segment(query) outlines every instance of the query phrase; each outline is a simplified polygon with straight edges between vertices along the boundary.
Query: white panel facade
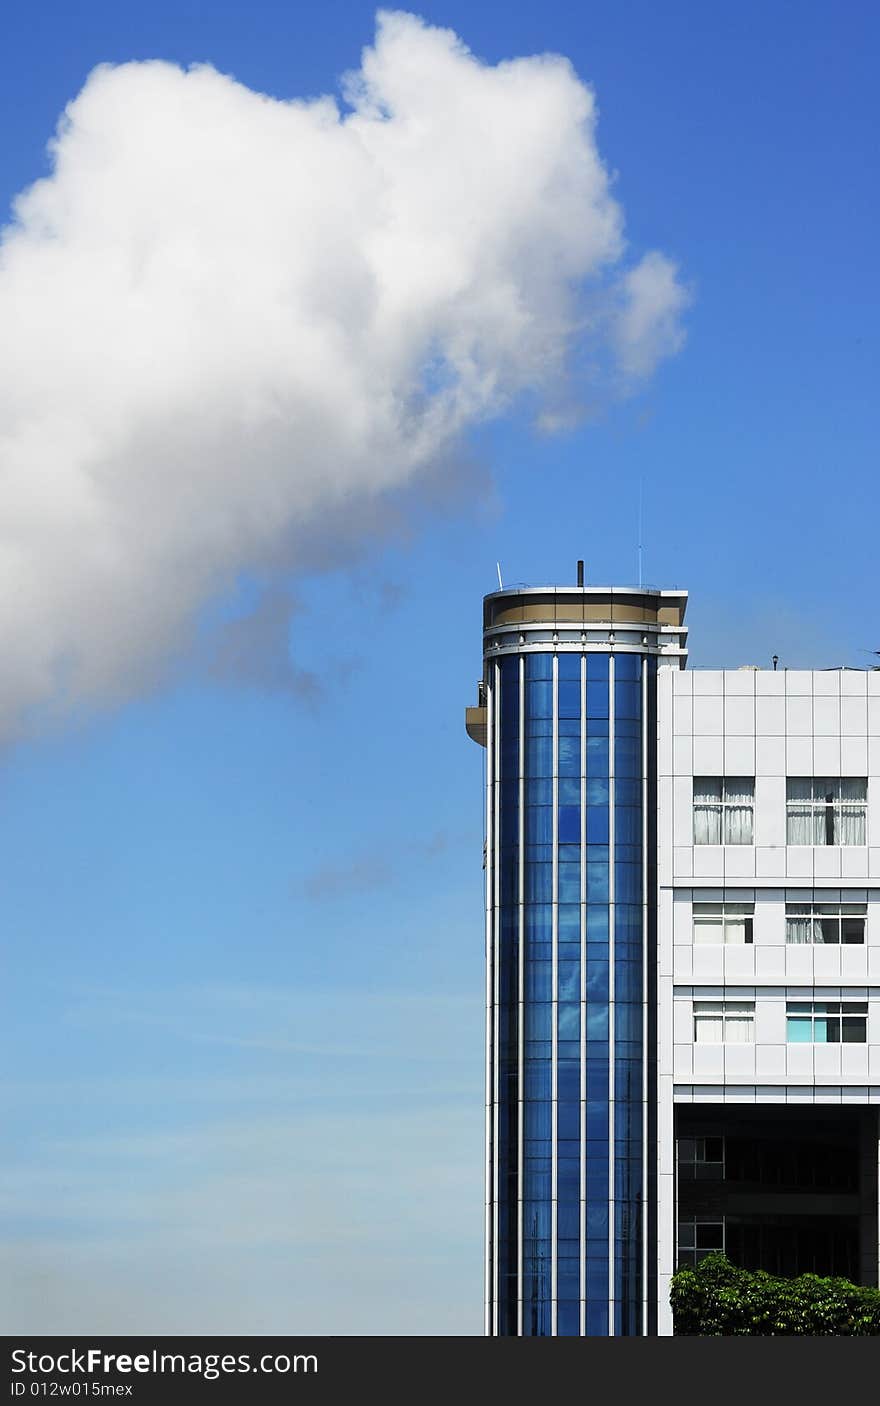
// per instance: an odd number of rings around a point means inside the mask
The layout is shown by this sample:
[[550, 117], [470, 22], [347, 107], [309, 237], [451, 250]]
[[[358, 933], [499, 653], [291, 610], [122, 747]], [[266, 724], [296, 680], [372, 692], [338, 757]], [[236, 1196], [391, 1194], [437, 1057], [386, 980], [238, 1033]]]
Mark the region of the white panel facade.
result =
[[[672, 760], [663, 810], [659, 827], [660, 921], [660, 999], [670, 1001], [672, 1018], [660, 1022], [659, 1081], [674, 1103], [690, 1105], [728, 1103], [819, 1105], [880, 1103], [880, 670], [661, 670], [658, 709], [659, 754]], [[703, 843], [694, 821], [694, 777], [754, 781], [751, 843]], [[865, 1040], [824, 1037], [831, 1025], [811, 1026], [815, 1038], [803, 1036], [815, 1002], [868, 1002]], [[825, 793], [828, 778], [867, 783], [863, 843], [853, 843], [859, 826], [835, 813], [832, 840]], [[660, 1178], [659, 1281], [665, 1286], [675, 1264], [669, 1229], [675, 1214], [675, 1180], [668, 1170]], [[864, 913], [864, 941], [824, 939], [829, 913]], [[709, 1003], [754, 1003], [753, 1021], [727, 1027], [706, 1008]], [[811, 839], [824, 842], [804, 844], [806, 822], [797, 812], [797, 796], [819, 796]], [[711, 905], [734, 905], [738, 916], [711, 928]], [[660, 1168], [673, 1167], [674, 1149], [660, 1145]], [[661, 1288], [661, 1332], [671, 1330]], [[748, 930], [743, 924], [743, 905], [754, 905]], [[660, 1126], [673, 1138], [672, 1121], [661, 1116]], [[789, 779], [801, 782], [787, 803]]]

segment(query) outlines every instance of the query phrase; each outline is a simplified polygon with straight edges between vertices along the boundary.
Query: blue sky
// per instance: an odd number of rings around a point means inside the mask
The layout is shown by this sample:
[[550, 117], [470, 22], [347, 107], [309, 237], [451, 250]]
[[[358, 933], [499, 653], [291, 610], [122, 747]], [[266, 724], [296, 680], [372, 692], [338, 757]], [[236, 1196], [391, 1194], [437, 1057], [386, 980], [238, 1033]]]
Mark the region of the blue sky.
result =
[[[269, 575], [241, 575], [207, 597], [195, 643], [170, 651], [161, 670], [8, 744], [0, 763], [5, 1090], [0, 1295], [8, 1332], [463, 1333], [481, 1332], [482, 1097], [481, 758], [461, 726], [480, 673], [480, 595], [494, 588], [496, 560], [510, 583], [572, 580], [580, 556], [592, 582], [632, 583], [636, 574], [637, 504], [642, 484], [645, 580], [689, 589], [693, 664], [865, 665], [878, 647], [876, 554], [878, 405], [877, 7], [869, 4], [549, 4], [419, 6], [427, 23], [452, 28], [485, 64], [551, 51], [566, 56], [599, 101], [598, 147], [625, 215], [629, 262], [658, 247], [676, 264], [689, 296], [683, 346], [627, 394], [592, 392], [581, 366], [573, 381], [587, 412], [573, 429], [550, 435], [534, 428], [534, 398], [521, 396], [465, 430], [451, 461], [409, 490], [343, 509], [353, 519], [326, 544], [302, 543]], [[45, 142], [96, 64], [160, 58], [184, 66], [201, 61], [274, 98], [331, 94], [374, 36], [374, 8], [359, 4], [53, 4], [13, 7], [1, 56], [3, 205], [46, 171]], [[243, 601], [251, 612], [218, 653], [200, 646], [212, 617], [239, 619]]]

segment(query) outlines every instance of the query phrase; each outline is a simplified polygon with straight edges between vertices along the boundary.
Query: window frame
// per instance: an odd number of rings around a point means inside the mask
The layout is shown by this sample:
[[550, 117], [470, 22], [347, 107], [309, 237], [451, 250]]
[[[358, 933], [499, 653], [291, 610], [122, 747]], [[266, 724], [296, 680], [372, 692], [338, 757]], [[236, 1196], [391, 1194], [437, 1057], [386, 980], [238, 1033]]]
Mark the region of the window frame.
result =
[[[867, 1044], [867, 1027], [869, 1008], [867, 1000], [850, 1000], [815, 999], [811, 1000], [786, 1000], [786, 1044], [798, 1044], [819, 1045]], [[793, 1038], [793, 1022], [809, 1030], [810, 1038]], [[816, 1038], [820, 1023], [822, 1028], [822, 1038]]]
[[[692, 901], [692, 942], [694, 946], [743, 946], [754, 945], [754, 921], [755, 903], [724, 899], [717, 902]], [[720, 929], [720, 936], [697, 939], [698, 928], [709, 930]], [[744, 938], [728, 937], [728, 931], [737, 929], [741, 926], [744, 933]], [[710, 921], [716, 914], [707, 910], [716, 910], [718, 922]]]
[[[754, 845], [755, 776], [711, 776], [701, 775], [693, 777], [693, 845]], [[734, 811], [748, 812], [748, 839], [732, 838]], [[706, 817], [706, 828], [709, 832], [715, 827], [709, 822], [717, 814], [719, 838], [701, 839], [699, 833], [698, 816]], [[709, 788], [715, 785], [719, 788], [717, 798], [710, 796]], [[698, 800], [698, 786], [702, 793]]]
[[[724, 1254], [726, 1247], [726, 1218], [722, 1215], [687, 1215], [677, 1219], [676, 1232], [676, 1261], [678, 1266], [693, 1267], [708, 1254], [720, 1251]], [[720, 1228], [720, 1245], [698, 1247], [697, 1243], [699, 1230], [704, 1232], [711, 1227]]]
[[[676, 1139], [676, 1163], [678, 1176], [685, 1181], [725, 1179], [725, 1137], [721, 1134], [703, 1134], [701, 1135], [684, 1135]], [[717, 1148], [713, 1146], [711, 1151], [721, 1153], [717, 1156], [708, 1156], [709, 1144], [719, 1144]]]
[[[794, 777], [786, 776], [786, 845], [805, 847], [864, 847], [867, 843], [867, 777]], [[794, 827], [805, 823], [808, 825], [812, 837], [809, 841], [793, 838]], [[843, 798], [843, 784], [863, 786], [862, 794], [857, 797]], [[844, 837], [844, 817], [849, 818], [851, 828], [858, 828], [861, 838], [849, 839]], [[808, 786], [810, 795], [793, 795], [792, 791]]]
[[[785, 945], [799, 946], [810, 945], [865, 945], [866, 940], [868, 903], [848, 903], [843, 900], [826, 902], [815, 899], [803, 901], [785, 901]], [[810, 922], [812, 935], [807, 941], [803, 942], [790, 935], [796, 922]], [[844, 937], [844, 924], [859, 921], [861, 925], [861, 937]], [[836, 927], [837, 936], [830, 935]], [[821, 935], [816, 937], [817, 925]]]
[[[702, 1000], [694, 999], [692, 1003], [693, 1033], [694, 1045], [755, 1044], [755, 1001], [730, 999], [712, 1000]], [[720, 1016], [721, 1039], [700, 1038], [699, 1031], [708, 1029], [710, 1020]], [[748, 1039], [731, 1039], [728, 1032], [734, 1025], [748, 1028]]]

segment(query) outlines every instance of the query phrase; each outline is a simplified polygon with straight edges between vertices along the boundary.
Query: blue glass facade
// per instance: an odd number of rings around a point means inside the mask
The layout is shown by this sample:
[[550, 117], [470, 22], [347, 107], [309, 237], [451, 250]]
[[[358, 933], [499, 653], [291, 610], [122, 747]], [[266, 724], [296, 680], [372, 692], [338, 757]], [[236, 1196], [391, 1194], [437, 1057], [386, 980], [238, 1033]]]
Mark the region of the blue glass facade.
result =
[[490, 768], [490, 811], [494, 824], [489, 869], [491, 951], [489, 1268], [491, 1331], [501, 1335], [636, 1335], [645, 1332], [645, 1236], [647, 1052], [645, 1035], [647, 1015], [645, 801], [651, 768], [646, 728], [656, 681], [656, 659], [637, 652], [531, 649], [507, 653], [491, 665], [494, 721]]

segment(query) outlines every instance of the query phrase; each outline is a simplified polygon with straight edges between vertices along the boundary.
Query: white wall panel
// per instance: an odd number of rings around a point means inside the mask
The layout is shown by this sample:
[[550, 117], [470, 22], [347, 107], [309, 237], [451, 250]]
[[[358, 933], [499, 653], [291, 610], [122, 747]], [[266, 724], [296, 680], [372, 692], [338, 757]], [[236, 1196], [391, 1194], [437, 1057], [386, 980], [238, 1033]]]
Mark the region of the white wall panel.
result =
[[663, 792], [664, 802], [672, 810], [672, 841], [674, 846], [690, 846], [693, 842], [693, 790], [691, 777], [675, 776]]
[[869, 1071], [869, 1048], [867, 1044], [843, 1044], [841, 1048], [841, 1078], [848, 1082], [867, 1080]]
[[755, 689], [757, 697], [784, 696], [786, 691], [785, 681], [787, 676], [784, 671], [760, 670], [755, 677]]
[[693, 775], [698, 776], [716, 777], [724, 775], [724, 751], [722, 735], [716, 737], [700, 736], [695, 736], [693, 742]]
[[840, 670], [840, 683], [842, 695], [863, 697], [869, 689], [872, 677], [871, 673], [863, 670]]
[[695, 985], [721, 985], [724, 980], [724, 946], [720, 944], [701, 944], [693, 947], [693, 979]]
[[720, 736], [724, 730], [724, 699], [720, 696], [696, 696], [693, 702], [693, 729], [695, 737], [702, 736]]
[[787, 876], [791, 879], [802, 882], [807, 879], [812, 883], [813, 873], [813, 848], [804, 846], [789, 846], [787, 850]]
[[815, 736], [839, 736], [841, 728], [841, 717], [840, 702], [838, 697], [823, 697], [815, 696], [813, 702], [813, 730]]
[[723, 692], [723, 675], [721, 671], [715, 670], [698, 669], [691, 672], [694, 698], [710, 696], [720, 696]]
[[868, 745], [866, 736], [845, 736], [841, 739], [840, 750], [840, 772], [841, 776], [864, 777], [868, 775]]
[[795, 737], [789, 734], [786, 740], [786, 754], [785, 771], [788, 776], [810, 776], [814, 775], [813, 760], [813, 737]]
[[[689, 846], [682, 846], [674, 848], [673, 861], [673, 869], [675, 877], [688, 878], [693, 876], [693, 848]], [[666, 881], [661, 874], [661, 882]], [[661, 865], [663, 856], [661, 852]]]
[[[816, 984], [821, 985], [839, 985], [843, 977], [841, 956], [842, 950], [838, 944], [828, 945], [819, 944], [813, 946], [813, 973]], [[846, 979], [850, 980], [854, 979], [852, 975], [848, 974]]]
[[723, 972], [725, 984], [744, 985], [753, 985], [755, 981], [755, 959], [754, 946], [745, 944], [740, 945], [728, 944], [724, 947], [724, 961]]
[[841, 756], [841, 748], [839, 734], [834, 736], [814, 736], [813, 741], [813, 768], [815, 776], [836, 776], [840, 774]]
[[687, 777], [693, 775], [693, 739], [689, 733], [686, 737], [674, 737], [672, 744], [673, 770], [675, 775]]
[[755, 691], [755, 680], [760, 671], [756, 669], [747, 667], [742, 667], [738, 669], [725, 670], [723, 681], [725, 697], [754, 697]]
[[755, 730], [758, 735], [771, 736], [779, 736], [785, 734], [785, 698], [780, 695], [775, 697], [756, 697], [755, 704]]
[[785, 1078], [787, 1070], [786, 1061], [786, 1046], [781, 1043], [762, 1043], [756, 1045], [756, 1081], [769, 1082]]
[[755, 1042], [761, 1048], [768, 1045], [781, 1044], [785, 1039], [784, 1016], [784, 1005], [782, 1001], [759, 997], [756, 1001], [755, 1022]]
[[841, 1075], [841, 1044], [817, 1044], [813, 1047], [814, 1053], [814, 1071], [816, 1078], [835, 1078], [839, 1080]]
[[755, 772], [756, 750], [754, 736], [735, 736], [725, 735], [723, 757], [723, 774], [727, 776], [753, 776]]
[[866, 879], [868, 875], [868, 851], [866, 846], [843, 846], [840, 853], [841, 861], [841, 874], [844, 879]]
[[867, 697], [864, 693], [856, 697], [841, 697], [841, 729], [842, 735], [851, 737], [867, 735]]
[[813, 866], [815, 879], [841, 878], [841, 848], [837, 846], [816, 846], [813, 851]]
[[695, 845], [693, 849], [693, 873], [694, 877], [710, 878], [723, 877], [724, 868], [723, 859], [723, 849], [719, 846]]
[[714, 1045], [705, 1045], [695, 1044], [693, 1048], [694, 1070], [694, 1081], [709, 1082], [723, 1081], [724, 1069], [724, 1046], [720, 1044]]
[[838, 699], [840, 691], [840, 671], [835, 669], [815, 671], [812, 676], [812, 690], [815, 697]]
[[840, 947], [841, 981], [847, 985], [862, 985], [867, 982], [869, 974], [869, 949], [863, 945], [853, 945], [847, 944]]
[[813, 1054], [814, 1046], [810, 1044], [787, 1044], [786, 1049], [786, 1055], [787, 1073], [789, 1078], [813, 1078]]
[[813, 736], [813, 701], [811, 697], [789, 696], [786, 700], [786, 732], [789, 737], [801, 736], [808, 737]]
[[741, 1080], [748, 1078], [754, 1081], [756, 1066], [755, 1044], [729, 1044], [725, 1046], [724, 1061], [724, 1069], [725, 1079], [735, 1078]]
[[755, 780], [755, 824], [754, 828], [755, 844], [759, 846], [784, 846], [786, 837], [786, 789], [784, 776], [780, 775], [769, 776], [757, 774]]
[[786, 751], [784, 736], [774, 737], [757, 736], [756, 741], [756, 774], [786, 776]]
[[755, 700], [753, 696], [745, 697], [732, 696], [726, 691], [724, 701], [724, 732], [730, 736], [753, 736], [755, 732]]
[[673, 726], [672, 730], [675, 737], [688, 736], [693, 733], [693, 697], [689, 693], [676, 695], [673, 701]]
[[738, 881], [744, 878], [755, 878], [755, 851], [753, 846], [749, 845], [734, 846], [724, 847], [724, 868], [725, 882]]
[[765, 984], [783, 983], [786, 978], [786, 948], [774, 945], [765, 947], [757, 946], [755, 951], [756, 973], [756, 981]]
[[675, 1043], [685, 1043], [692, 1044], [694, 1034], [693, 1030], [692, 1003], [690, 999], [678, 997], [673, 999], [673, 1039]]

